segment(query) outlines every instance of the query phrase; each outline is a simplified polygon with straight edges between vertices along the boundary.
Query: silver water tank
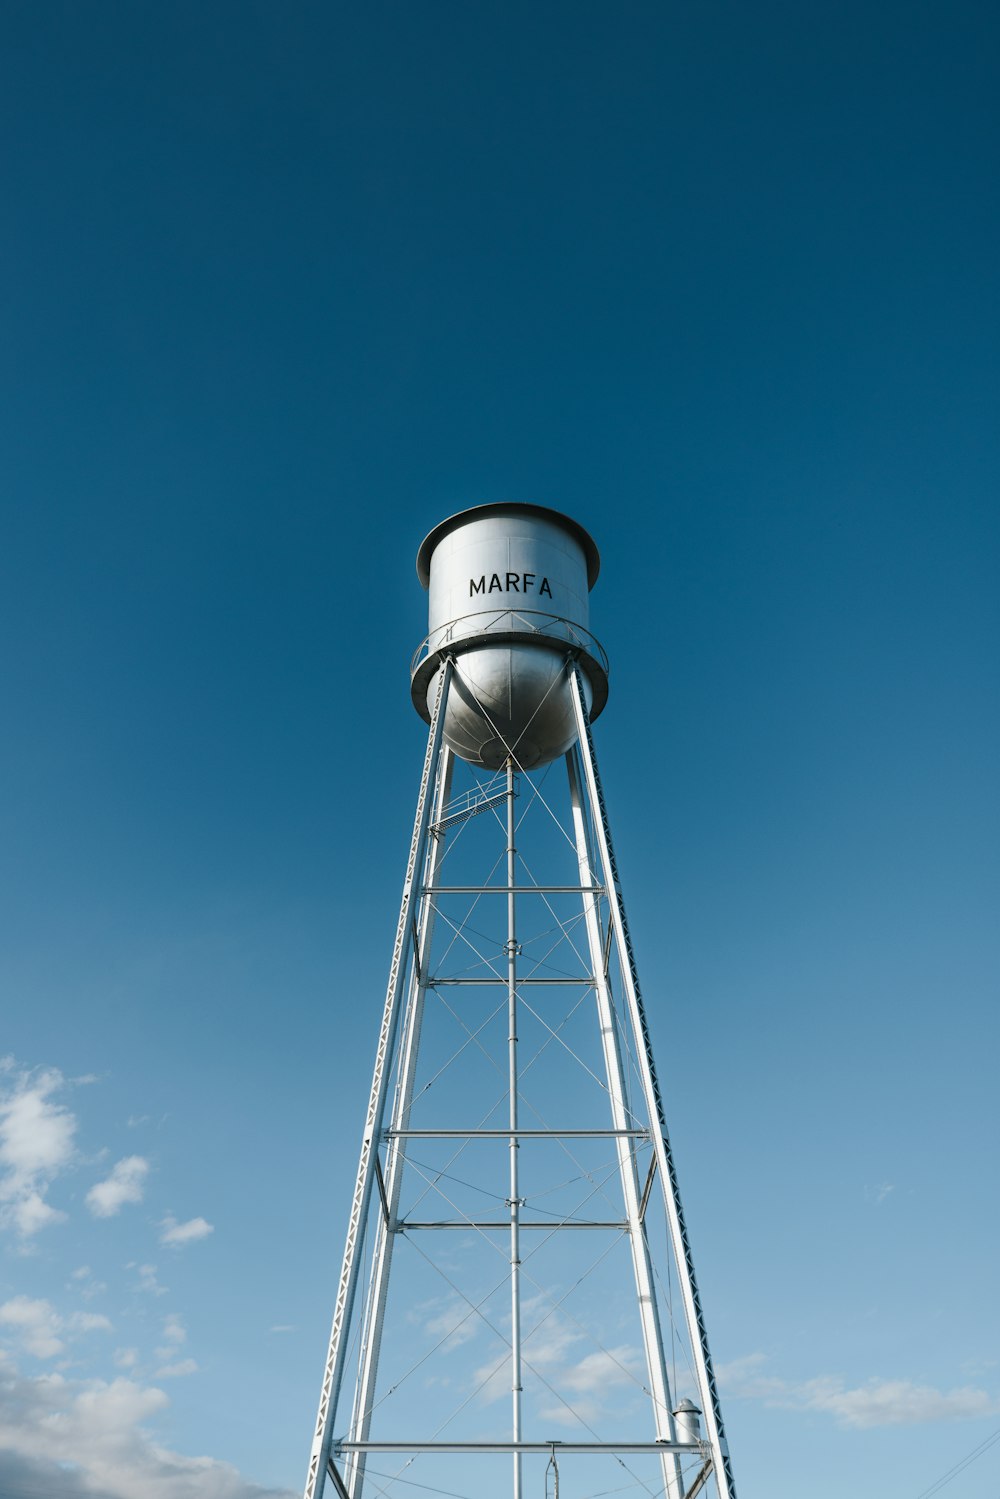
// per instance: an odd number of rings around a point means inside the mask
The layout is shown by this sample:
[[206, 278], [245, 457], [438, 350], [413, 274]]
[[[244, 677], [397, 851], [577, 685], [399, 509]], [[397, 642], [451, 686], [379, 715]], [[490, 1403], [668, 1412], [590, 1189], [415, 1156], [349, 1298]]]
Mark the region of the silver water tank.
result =
[[589, 592], [599, 572], [599, 554], [591, 537], [578, 523], [557, 511], [533, 504], [493, 503], [463, 511], [438, 524], [420, 545], [417, 561], [418, 576], [429, 593], [429, 634], [413, 660], [411, 691], [416, 710], [429, 722], [440, 686], [442, 661], [450, 654], [456, 662], [443, 731], [447, 742], [461, 759], [495, 770], [511, 756], [524, 770], [543, 765], [565, 753], [577, 738], [566, 663], [571, 658], [580, 662], [591, 718], [602, 711], [608, 694], [607, 660], [589, 629]]

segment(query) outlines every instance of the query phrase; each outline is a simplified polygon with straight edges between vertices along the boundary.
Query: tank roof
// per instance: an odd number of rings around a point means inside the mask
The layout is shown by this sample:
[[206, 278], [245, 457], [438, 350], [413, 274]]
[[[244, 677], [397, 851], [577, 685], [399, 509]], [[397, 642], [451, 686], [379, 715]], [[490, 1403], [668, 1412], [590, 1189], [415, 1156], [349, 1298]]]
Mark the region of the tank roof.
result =
[[435, 548], [444, 537], [463, 523], [471, 519], [505, 515], [530, 514], [546, 518], [560, 525], [580, 543], [586, 558], [589, 588], [593, 588], [600, 570], [600, 554], [590, 534], [573, 518], [555, 509], [530, 503], [510, 502], [494, 502], [471, 507], [449, 517], [434, 527], [425, 538], [418, 550], [416, 568], [421, 583], [426, 589], [429, 585], [430, 558]]

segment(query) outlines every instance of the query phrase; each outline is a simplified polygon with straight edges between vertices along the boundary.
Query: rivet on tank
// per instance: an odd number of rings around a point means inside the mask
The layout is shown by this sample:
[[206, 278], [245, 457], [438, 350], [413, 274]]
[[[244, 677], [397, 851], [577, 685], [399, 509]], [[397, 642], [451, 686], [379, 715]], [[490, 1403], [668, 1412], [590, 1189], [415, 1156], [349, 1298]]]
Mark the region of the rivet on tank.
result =
[[450, 655], [455, 663], [455, 675], [447, 703], [443, 737], [460, 759], [492, 770], [502, 767], [510, 756], [524, 770], [542, 766], [564, 754], [578, 738], [566, 663], [577, 660], [582, 672], [591, 720], [600, 714], [609, 695], [606, 654], [589, 630], [589, 593], [598, 575], [600, 558], [592, 538], [577, 522], [557, 511], [533, 504], [493, 503], [466, 510], [435, 526], [421, 545], [417, 560], [418, 577], [429, 593], [429, 633], [413, 660], [411, 691], [416, 710], [429, 723], [441, 681], [441, 664]]

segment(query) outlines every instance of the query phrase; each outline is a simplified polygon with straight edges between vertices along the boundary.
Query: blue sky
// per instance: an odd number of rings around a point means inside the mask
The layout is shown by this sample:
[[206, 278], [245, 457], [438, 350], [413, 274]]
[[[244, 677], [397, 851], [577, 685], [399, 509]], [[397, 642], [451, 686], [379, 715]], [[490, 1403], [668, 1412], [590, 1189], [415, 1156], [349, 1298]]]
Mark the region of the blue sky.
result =
[[[997, 833], [997, 15], [987, 4], [916, 5], [242, 5], [9, 4], [0, 51], [2, 321], [0, 943], [0, 1341], [0, 1492], [199, 1499], [294, 1492], [303, 1480], [423, 743], [406, 676], [426, 615], [412, 560], [422, 535], [444, 515], [480, 500], [526, 499], [567, 510], [592, 531], [604, 558], [591, 618], [613, 666], [598, 742], [644, 983], [664, 996], [651, 1016], [741, 1492], [825, 1498], [852, 1488], [912, 1499], [1000, 1426], [996, 1277]], [[954, 1499], [996, 1499], [1000, 1445], [953, 1480]], [[77, 1470], [50, 1471], [44, 1413], [59, 1409]], [[679, 1028], [704, 1069], [667, 1044]]]

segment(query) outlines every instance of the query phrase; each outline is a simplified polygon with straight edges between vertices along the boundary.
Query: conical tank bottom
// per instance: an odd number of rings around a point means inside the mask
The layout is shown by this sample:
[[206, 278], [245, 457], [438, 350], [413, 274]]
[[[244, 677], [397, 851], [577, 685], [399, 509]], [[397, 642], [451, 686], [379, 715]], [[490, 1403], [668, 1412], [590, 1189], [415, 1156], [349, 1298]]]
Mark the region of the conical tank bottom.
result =
[[[462, 760], [490, 769], [500, 769], [511, 756], [519, 766], [530, 771], [565, 754], [577, 738], [565, 650], [523, 644], [481, 646], [458, 655], [445, 717], [444, 734], [447, 743]], [[438, 670], [428, 686], [427, 707], [433, 712], [442, 676]], [[589, 709], [592, 694], [588, 683], [586, 687]]]

